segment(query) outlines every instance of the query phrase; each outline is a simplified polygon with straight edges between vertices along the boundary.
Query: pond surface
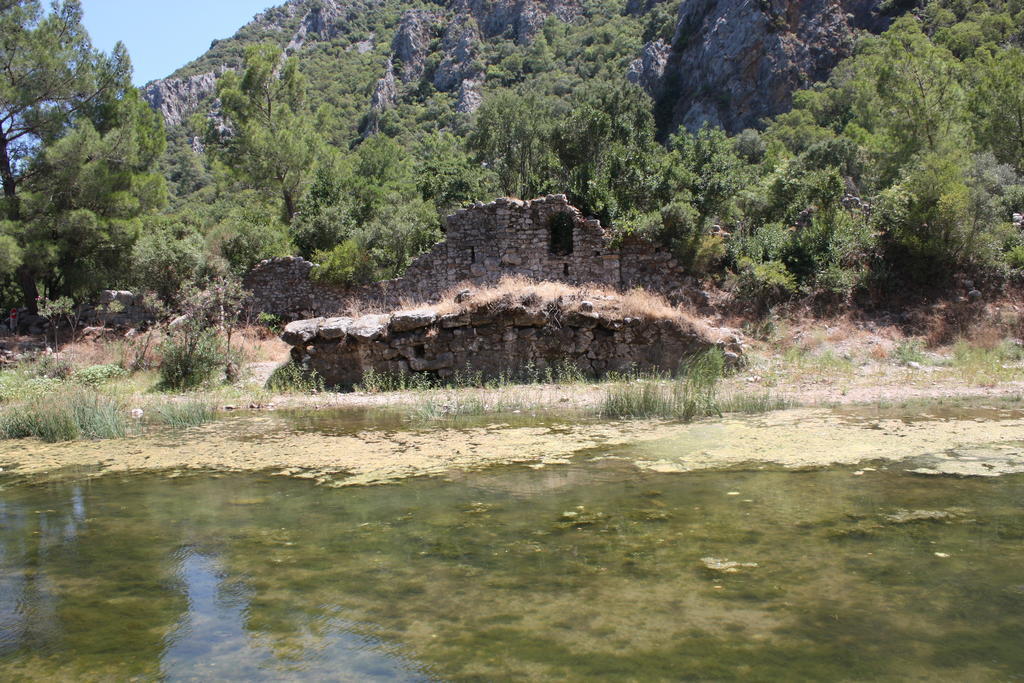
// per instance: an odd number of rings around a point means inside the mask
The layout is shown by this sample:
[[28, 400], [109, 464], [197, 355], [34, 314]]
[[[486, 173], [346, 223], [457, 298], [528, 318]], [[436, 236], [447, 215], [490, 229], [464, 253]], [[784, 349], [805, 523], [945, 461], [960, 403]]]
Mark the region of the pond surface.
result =
[[1024, 475], [962, 478], [912, 474], [905, 463], [881, 462], [796, 471], [761, 465], [727, 471], [659, 472], [635, 468], [629, 449], [596, 447], [560, 466], [505, 465], [382, 486], [331, 488], [303, 480], [262, 474], [108, 474], [100, 478], [0, 479], [0, 679], [359, 680], [631, 679], [862, 680], [1014, 680], [1024, 676]]

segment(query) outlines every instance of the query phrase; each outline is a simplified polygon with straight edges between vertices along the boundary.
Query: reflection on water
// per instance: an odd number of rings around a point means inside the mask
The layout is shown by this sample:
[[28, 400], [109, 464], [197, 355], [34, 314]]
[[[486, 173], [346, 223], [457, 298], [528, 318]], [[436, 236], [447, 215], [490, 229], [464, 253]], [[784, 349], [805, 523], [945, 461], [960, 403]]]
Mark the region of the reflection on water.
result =
[[366, 680], [542, 678], [678, 679], [682, 678], [1007, 680], [1024, 672], [1024, 475], [989, 480], [915, 476], [898, 469], [839, 469], [805, 472], [761, 470], [675, 474], [639, 472], [625, 462], [583, 458], [570, 465], [549, 468], [503, 467], [383, 487], [330, 489], [279, 477], [199, 474], [174, 480], [152, 475], [9, 486], [0, 492], [0, 678], [235, 680], [307, 678]]
[[354, 624], [345, 623], [344, 619], [325, 616], [324, 633], [307, 632], [298, 636], [298, 649], [279, 657], [274, 651], [272, 639], [247, 631], [246, 624], [250, 593], [243, 582], [231, 582], [230, 576], [221, 569], [215, 556], [202, 554], [191, 548], [183, 548], [180, 554], [179, 576], [188, 600], [188, 609], [166, 638], [161, 653], [160, 672], [163, 677], [175, 680], [242, 679], [280, 678], [287, 673], [329, 675], [332, 679], [373, 680], [415, 679], [398, 658], [388, 656], [378, 641], [353, 633]]

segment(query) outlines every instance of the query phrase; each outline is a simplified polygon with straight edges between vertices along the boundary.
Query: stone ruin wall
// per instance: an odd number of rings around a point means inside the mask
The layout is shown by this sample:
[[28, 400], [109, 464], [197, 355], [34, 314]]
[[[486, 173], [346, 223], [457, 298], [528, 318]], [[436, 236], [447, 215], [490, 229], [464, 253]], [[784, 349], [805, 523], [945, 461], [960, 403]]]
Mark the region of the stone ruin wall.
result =
[[559, 311], [514, 306], [498, 311], [486, 308], [444, 314], [429, 308], [385, 314], [369, 314], [355, 319], [348, 317], [320, 318], [291, 322], [281, 337], [292, 346], [293, 360], [318, 372], [329, 386], [347, 388], [361, 381], [368, 370], [388, 375], [401, 374], [425, 374], [444, 381], [462, 372], [493, 378], [507, 373], [515, 378], [531, 367], [537, 374], [569, 364], [587, 376], [598, 377], [614, 371], [674, 371], [689, 356], [716, 346], [724, 350], [727, 362], [738, 363], [742, 352], [741, 339], [727, 330], [703, 330], [681, 320], [611, 316], [597, 312], [587, 301]]
[[[367, 303], [395, 309], [405, 300], [433, 302], [446, 291], [462, 284], [477, 287], [495, 283], [505, 276], [519, 275], [536, 280], [551, 280], [579, 284], [597, 284], [621, 290], [640, 287], [670, 295], [688, 280], [685, 273], [669, 252], [650, 241], [632, 235], [615, 244], [597, 220], [585, 218], [579, 210], [569, 204], [565, 195], [551, 195], [530, 201], [505, 198], [457, 211], [446, 219], [446, 239], [412, 261], [403, 277], [350, 289], [321, 284], [309, 279], [313, 264], [297, 257], [263, 261], [245, 277], [245, 287], [254, 293], [254, 309], [290, 320], [335, 314]], [[552, 221], [564, 213], [571, 224], [571, 253], [555, 253], [552, 249]]]

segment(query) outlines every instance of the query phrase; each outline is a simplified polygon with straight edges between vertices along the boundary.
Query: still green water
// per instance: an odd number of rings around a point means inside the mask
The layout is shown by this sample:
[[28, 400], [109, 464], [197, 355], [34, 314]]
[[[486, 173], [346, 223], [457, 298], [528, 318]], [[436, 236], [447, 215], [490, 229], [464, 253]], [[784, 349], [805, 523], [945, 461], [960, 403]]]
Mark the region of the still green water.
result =
[[625, 461], [603, 459], [598, 449], [565, 465], [543, 468], [501, 467], [386, 486], [331, 489], [288, 478], [249, 474], [138, 475], [0, 482], [0, 679], [260, 680], [744, 679], [749, 680], [1022, 680], [1024, 672], [1024, 474], [985, 479], [913, 475], [897, 464], [795, 472], [763, 469], [662, 474], [638, 470]]

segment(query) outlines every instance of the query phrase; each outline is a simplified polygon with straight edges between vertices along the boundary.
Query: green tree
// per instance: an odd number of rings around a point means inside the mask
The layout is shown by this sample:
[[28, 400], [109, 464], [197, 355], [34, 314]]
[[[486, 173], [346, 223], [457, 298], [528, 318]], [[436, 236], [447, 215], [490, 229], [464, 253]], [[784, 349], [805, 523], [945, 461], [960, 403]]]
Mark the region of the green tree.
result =
[[1009, 224], [1002, 212], [1000, 193], [1017, 179], [1009, 167], [1000, 168], [989, 154], [971, 158], [961, 151], [941, 154], [924, 155], [906, 169], [902, 182], [880, 194], [874, 218], [877, 224], [889, 231], [890, 239], [902, 248], [909, 258], [907, 264], [913, 275], [924, 278], [960, 265], [991, 266], [1009, 236]]
[[[0, 183], [3, 189], [4, 233], [16, 239], [21, 256], [17, 276], [27, 305], [34, 310], [39, 279], [45, 278], [53, 296], [72, 292], [86, 284], [86, 273], [97, 267], [108, 271], [127, 253], [138, 229], [134, 217], [162, 200], [162, 179], [146, 174], [153, 161], [163, 150], [162, 122], [140, 101], [130, 82], [131, 66], [123, 45], [118, 44], [109, 57], [94, 49], [81, 22], [81, 8], [78, 0], [66, 0], [45, 11], [38, 0], [11, 0], [0, 4], [0, 138]], [[16, 255], [11, 239], [0, 240], [4, 263], [11, 264]]]
[[290, 226], [291, 237], [300, 255], [310, 259], [315, 252], [329, 251], [350, 236], [355, 226], [352, 203], [347, 184], [352, 172], [350, 159], [333, 150], [324, 156], [314, 173], [311, 183]]
[[234, 274], [241, 276], [263, 259], [286, 256], [292, 253], [294, 248], [289, 236], [287, 228], [269, 205], [261, 203], [255, 192], [250, 190], [244, 193], [241, 201], [218, 223], [213, 227], [207, 237], [209, 248], [226, 260]]
[[483, 199], [494, 192], [495, 178], [478, 164], [474, 164], [464, 150], [460, 140], [448, 132], [426, 135], [420, 142], [416, 151], [416, 168], [417, 184], [423, 198], [433, 202], [439, 214], [443, 215], [465, 204]]
[[89, 296], [101, 283], [124, 283], [132, 248], [142, 229], [141, 217], [163, 205], [166, 199], [164, 178], [151, 170], [164, 149], [163, 125], [158, 116], [143, 102], [136, 91], [128, 86], [97, 117], [80, 119], [59, 139], [52, 142], [33, 160], [33, 168], [39, 171], [26, 186], [29, 190], [22, 203], [22, 236], [26, 266], [31, 265], [34, 278], [44, 283], [50, 295]]
[[1020, 172], [1024, 172], [1024, 72], [1024, 51], [1019, 46], [995, 51], [985, 51], [971, 64], [972, 86], [970, 93], [970, 105], [978, 143], [991, 150], [999, 161], [1013, 165]]
[[961, 64], [946, 50], [932, 44], [914, 19], [906, 18], [899, 21], [884, 35], [872, 64], [877, 70], [876, 88], [880, 99], [888, 111], [885, 119], [892, 133], [891, 140], [899, 146], [906, 146], [911, 153], [921, 150], [935, 152], [943, 142], [962, 133], [959, 129], [963, 115], [962, 89], [959, 81]]
[[233, 171], [259, 189], [273, 189], [282, 199], [285, 219], [290, 223], [297, 212], [298, 204], [307, 185], [322, 143], [306, 98], [306, 84], [298, 68], [298, 59], [290, 58], [281, 63], [280, 48], [269, 44], [249, 46], [246, 52], [243, 74], [228, 70], [218, 81], [217, 91], [222, 103], [224, 128], [212, 123], [207, 136], [215, 153], [222, 157]]
[[650, 98], [637, 85], [617, 83], [597, 83], [586, 88], [575, 97], [569, 117], [553, 130], [553, 145], [558, 156], [560, 184], [582, 209], [607, 221], [635, 213], [651, 211], [668, 201], [674, 188], [665, 151], [655, 142], [655, 129]]
[[164, 301], [169, 301], [185, 283], [194, 283], [203, 265], [203, 240], [199, 233], [191, 226], [173, 216], [150, 216], [143, 219], [142, 234], [133, 246], [131, 261], [131, 285], [145, 291], [153, 291]]
[[556, 118], [555, 109], [551, 101], [535, 94], [521, 95], [507, 91], [500, 91], [484, 101], [478, 112], [474, 128], [467, 139], [468, 149], [476, 155], [477, 160], [496, 174], [499, 191], [506, 195], [531, 199], [553, 188], [552, 177], [556, 160], [551, 150], [550, 139]]
[[679, 152], [681, 164], [687, 173], [686, 181], [692, 194], [692, 203], [704, 224], [720, 212], [741, 186], [741, 162], [734, 150], [734, 146], [723, 131], [706, 124], [694, 135], [683, 132], [672, 138], [672, 146]]

